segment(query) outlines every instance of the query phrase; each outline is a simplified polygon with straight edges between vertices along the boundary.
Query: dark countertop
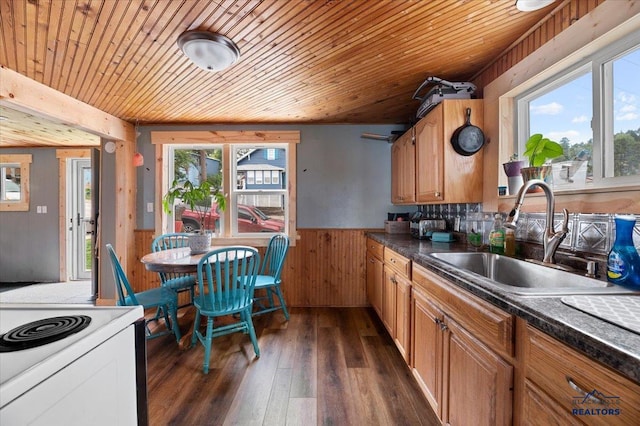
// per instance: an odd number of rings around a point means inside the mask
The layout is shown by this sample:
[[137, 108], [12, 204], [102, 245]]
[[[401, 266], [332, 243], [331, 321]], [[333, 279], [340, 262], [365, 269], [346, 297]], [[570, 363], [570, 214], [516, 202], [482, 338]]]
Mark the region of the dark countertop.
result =
[[640, 335], [563, 304], [560, 297], [519, 296], [501, 290], [484, 279], [475, 274], [462, 271], [428, 255], [435, 252], [470, 251], [465, 243], [434, 243], [430, 241], [414, 239], [408, 234], [369, 233], [368, 236], [460, 287], [506, 311], [524, 319], [540, 330], [597, 360], [630, 379], [640, 384]]

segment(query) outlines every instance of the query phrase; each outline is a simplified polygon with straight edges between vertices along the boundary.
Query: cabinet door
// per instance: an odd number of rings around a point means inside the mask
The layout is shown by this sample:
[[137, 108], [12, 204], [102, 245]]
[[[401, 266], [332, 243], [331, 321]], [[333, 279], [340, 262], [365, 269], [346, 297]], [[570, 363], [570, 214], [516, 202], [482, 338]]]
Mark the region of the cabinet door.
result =
[[396, 294], [396, 272], [392, 269], [385, 265], [384, 266], [384, 274], [382, 298], [382, 312], [381, 319], [389, 334], [393, 337], [395, 334], [395, 310], [396, 304], [395, 300]]
[[443, 417], [445, 422], [453, 426], [480, 425], [492, 426], [512, 424], [512, 414], [513, 396], [512, 392], [513, 380], [513, 367], [449, 318], [445, 316], [446, 329], [444, 351], [445, 375], [449, 380], [444, 382], [443, 390], [444, 396]]
[[383, 264], [381, 260], [369, 252], [367, 252], [366, 280], [367, 284], [367, 293], [368, 299], [374, 309], [380, 318], [382, 315], [382, 304], [383, 282]]
[[413, 374], [435, 413], [442, 419], [441, 405], [442, 389], [442, 381], [443, 333], [440, 326], [443, 322], [444, 314], [428, 300], [425, 294], [414, 286], [412, 290], [412, 321], [411, 325], [412, 331], [411, 336], [412, 346], [411, 365]]
[[415, 203], [415, 147], [413, 135], [413, 130], [409, 130], [394, 142], [391, 155], [392, 161], [392, 184], [391, 188], [392, 196], [392, 202], [396, 204], [406, 204]]
[[397, 274], [396, 279], [396, 297], [395, 304], [396, 308], [395, 321], [396, 319], [394, 340], [401, 354], [408, 364], [410, 360], [410, 345], [411, 341], [410, 336], [410, 320], [411, 304], [410, 306], [411, 282], [407, 279]]
[[394, 142], [391, 149], [391, 201], [395, 204], [400, 204], [402, 201], [401, 187], [402, 175], [401, 157], [402, 151], [402, 142], [400, 138]]
[[416, 158], [418, 159], [416, 166], [416, 198], [417, 202], [441, 201], [444, 197], [443, 140], [443, 106], [441, 103], [415, 125]]

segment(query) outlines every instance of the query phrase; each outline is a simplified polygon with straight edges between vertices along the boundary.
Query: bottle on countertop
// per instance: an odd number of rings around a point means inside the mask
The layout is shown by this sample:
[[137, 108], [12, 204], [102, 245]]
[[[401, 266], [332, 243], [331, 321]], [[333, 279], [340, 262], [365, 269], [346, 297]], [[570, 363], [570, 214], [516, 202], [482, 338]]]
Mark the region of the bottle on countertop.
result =
[[504, 254], [508, 256], [515, 256], [516, 252], [515, 232], [513, 229], [505, 228], [504, 245]]
[[635, 216], [631, 215], [616, 215], [614, 219], [616, 226], [616, 234], [615, 241], [609, 253], [607, 263], [607, 278], [609, 282], [631, 288], [640, 289], [640, 257], [633, 243], [633, 231], [636, 220]]
[[504, 254], [505, 232], [503, 225], [502, 217], [498, 212], [494, 217], [494, 221], [489, 237], [489, 246], [490, 252], [500, 254]]

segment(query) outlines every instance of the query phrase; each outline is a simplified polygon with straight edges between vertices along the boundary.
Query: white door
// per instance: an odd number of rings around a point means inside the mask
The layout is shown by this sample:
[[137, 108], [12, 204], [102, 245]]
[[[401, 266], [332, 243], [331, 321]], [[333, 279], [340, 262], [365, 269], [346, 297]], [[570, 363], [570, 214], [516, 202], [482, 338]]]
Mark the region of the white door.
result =
[[67, 246], [70, 250], [67, 258], [71, 261], [70, 280], [87, 280], [91, 279], [92, 264], [93, 260], [92, 243], [95, 228], [92, 211], [92, 200], [93, 194], [91, 160], [87, 159], [71, 159], [69, 186], [70, 193], [69, 218], [69, 242]]

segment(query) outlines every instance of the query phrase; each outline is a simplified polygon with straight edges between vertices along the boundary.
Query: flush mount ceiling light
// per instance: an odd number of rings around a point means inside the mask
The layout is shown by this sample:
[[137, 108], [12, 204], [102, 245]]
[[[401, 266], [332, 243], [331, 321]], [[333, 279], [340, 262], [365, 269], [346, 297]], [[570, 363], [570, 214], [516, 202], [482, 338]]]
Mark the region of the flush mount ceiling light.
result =
[[542, 8], [547, 6], [556, 0], [516, 0], [516, 8], [521, 11], [525, 12], [534, 11]]
[[184, 53], [188, 57], [199, 67], [205, 70], [214, 72], [224, 70], [236, 62], [240, 56], [240, 50], [232, 40], [220, 34], [197, 30], [191, 30], [183, 33], [179, 36], [177, 42], [180, 48]]

